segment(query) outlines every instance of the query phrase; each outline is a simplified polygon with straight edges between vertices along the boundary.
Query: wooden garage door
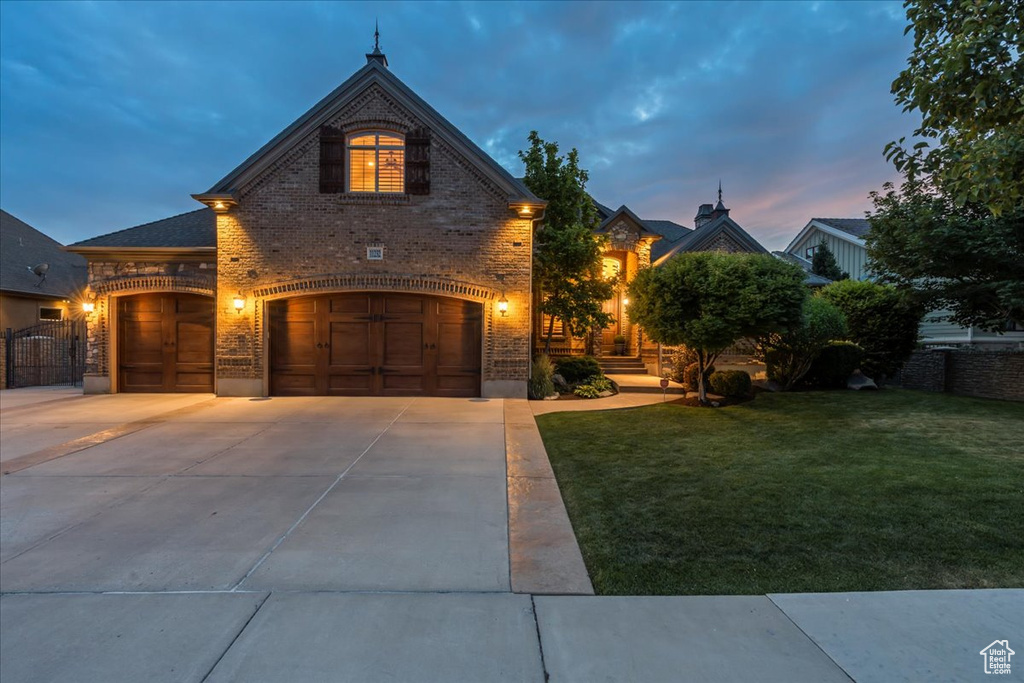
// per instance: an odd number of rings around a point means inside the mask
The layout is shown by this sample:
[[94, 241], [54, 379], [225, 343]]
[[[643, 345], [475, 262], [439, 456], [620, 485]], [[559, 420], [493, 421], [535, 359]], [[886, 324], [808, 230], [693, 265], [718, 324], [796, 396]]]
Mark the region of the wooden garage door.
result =
[[396, 293], [355, 293], [298, 298], [270, 303], [271, 394], [276, 395], [377, 395], [478, 396], [480, 389], [482, 305], [452, 299]]
[[124, 297], [118, 299], [118, 322], [119, 390], [125, 392], [213, 392], [214, 322], [214, 304], [212, 298], [194, 295], [159, 293]]

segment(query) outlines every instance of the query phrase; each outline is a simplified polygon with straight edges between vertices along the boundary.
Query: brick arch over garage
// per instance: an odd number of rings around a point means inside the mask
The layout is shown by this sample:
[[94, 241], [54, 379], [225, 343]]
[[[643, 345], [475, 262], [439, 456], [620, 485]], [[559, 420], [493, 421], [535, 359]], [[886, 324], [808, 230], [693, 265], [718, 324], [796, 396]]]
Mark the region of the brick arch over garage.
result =
[[277, 301], [340, 294], [371, 293], [416, 295], [434, 299], [461, 301], [479, 305], [481, 344], [479, 348], [482, 362], [478, 377], [488, 378], [496, 353], [494, 346], [495, 311], [494, 304], [502, 295], [500, 290], [476, 284], [442, 278], [405, 275], [329, 275], [292, 280], [260, 286], [243, 293], [253, 298], [254, 331], [258, 348], [254, 349], [253, 360], [260, 365], [258, 372], [264, 379], [264, 392], [273, 393], [270, 385], [272, 369], [270, 344], [271, 328], [271, 304]]
[[496, 301], [501, 294], [498, 290], [477, 284], [442, 278], [407, 275], [361, 275], [331, 275], [291, 280], [253, 288], [252, 294], [256, 300], [268, 300], [324, 293], [371, 291], [403, 292], [461, 299], [485, 304]]
[[87, 337], [86, 374], [103, 379], [93, 380], [89, 393], [116, 390], [116, 386], [110, 382], [115, 369], [117, 351], [112, 346], [117, 333], [116, 307], [118, 298], [142, 294], [165, 293], [200, 295], [214, 299], [216, 293], [212, 277], [208, 278], [186, 277], [163, 275], [137, 275], [90, 283], [89, 292], [95, 303], [95, 311], [87, 319]]

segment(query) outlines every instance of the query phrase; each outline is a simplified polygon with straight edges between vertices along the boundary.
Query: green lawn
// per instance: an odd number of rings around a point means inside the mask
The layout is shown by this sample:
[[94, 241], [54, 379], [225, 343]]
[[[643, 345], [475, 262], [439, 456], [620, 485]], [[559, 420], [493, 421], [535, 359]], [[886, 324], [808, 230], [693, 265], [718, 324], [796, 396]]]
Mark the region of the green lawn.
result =
[[717, 410], [664, 404], [629, 410], [548, 414], [537, 420], [596, 591], [600, 594], [756, 594], [780, 592], [919, 589], [1024, 586], [1024, 405], [893, 389], [876, 392], [761, 393], [754, 402]]

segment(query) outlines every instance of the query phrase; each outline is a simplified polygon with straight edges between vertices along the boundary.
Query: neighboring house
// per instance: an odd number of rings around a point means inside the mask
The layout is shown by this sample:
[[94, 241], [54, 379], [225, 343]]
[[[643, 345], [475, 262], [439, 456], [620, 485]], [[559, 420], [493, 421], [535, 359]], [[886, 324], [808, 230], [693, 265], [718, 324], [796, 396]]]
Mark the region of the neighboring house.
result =
[[[840, 269], [848, 273], [852, 279], [861, 280], [871, 279], [867, 269], [868, 258], [864, 239], [870, 229], [868, 219], [842, 218], [812, 218], [791, 242], [784, 252], [773, 252], [776, 256], [800, 265], [810, 272], [813, 255], [824, 240], [835, 257]], [[1014, 348], [1024, 345], [1024, 330], [1010, 328], [1002, 334], [958, 326], [943, 319], [949, 312], [940, 310], [926, 313], [920, 328], [920, 342], [926, 346], [972, 346], [992, 349], [1001, 347]]]
[[95, 309], [90, 315], [86, 391], [216, 392], [221, 395], [407, 395], [525, 397], [530, 365], [532, 229], [545, 204], [390, 72], [385, 55], [375, 48], [365, 66], [210, 189], [193, 197], [208, 208], [79, 242], [67, 248], [88, 258], [90, 295]]
[[[604, 303], [604, 310], [614, 316], [614, 322], [601, 332], [600, 339], [594, 339], [593, 350], [596, 355], [610, 355], [614, 348], [614, 338], [619, 335], [626, 337], [626, 356], [643, 355], [650, 369], [655, 368], [658, 351], [657, 345], [645, 341], [641, 329], [630, 322], [626, 310], [627, 301], [626, 288], [640, 269], [648, 266], [659, 267], [680, 253], [702, 251], [768, 253], [763, 247], [729, 216], [730, 210], [723, 204], [720, 187], [717, 205], [704, 204], [699, 207], [692, 229], [667, 220], [642, 219], [625, 205], [613, 209], [594, 201], [601, 222], [596, 232], [607, 236], [608, 242], [603, 254], [603, 268], [606, 276], [619, 276], [621, 283], [613, 298]], [[550, 316], [540, 314], [538, 305], [534, 318], [535, 344], [537, 350], [543, 349], [549, 328], [553, 330], [551, 350], [553, 355], [583, 353], [587, 348], [586, 339], [574, 339], [567, 336], [563, 325], [556, 318], [552, 329]]]
[[863, 239], [871, 227], [866, 219], [834, 218], [812, 218], [808, 224], [800, 231], [783, 252], [787, 257], [793, 257], [809, 271], [813, 256], [823, 241], [835, 257], [839, 268], [849, 274], [851, 279], [860, 280], [868, 279], [866, 246]]
[[[86, 263], [81, 256], [63, 251], [61, 244], [5, 211], [0, 210], [0, 333], [7, 329], [16, 330], [32, 326], [44, 321], [64, 320], [69, 316], [69, 302], [79, 302], [86, 283]], [[81, 313], [80, 307], [73, 312]]]

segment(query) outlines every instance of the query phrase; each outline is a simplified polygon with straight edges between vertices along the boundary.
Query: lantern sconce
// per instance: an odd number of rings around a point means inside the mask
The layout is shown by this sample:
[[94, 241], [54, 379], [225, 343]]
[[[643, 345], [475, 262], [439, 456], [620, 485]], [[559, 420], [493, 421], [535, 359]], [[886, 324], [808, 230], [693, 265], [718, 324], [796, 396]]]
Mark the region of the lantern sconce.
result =
[[91, 300], [87, 300], [82, 302], [82, 309], [85, 314], [88, 315], [92, 314], [95, 310], [95, 302]]
[[627, 297], [626, 296], [623, 300], [623, 305], [628, 306], [630, 302], [630, 299]]
[[502, 317], [507, 317], [509, 303], [503, 292], [501, 297], [497, 303], [497, 308], [499, 312]]
[[239, 293], [233, 298], [233, 305], [236, 313], [241, 313], [245, 307], [246, 303], [246, 299], [244, 295]]

